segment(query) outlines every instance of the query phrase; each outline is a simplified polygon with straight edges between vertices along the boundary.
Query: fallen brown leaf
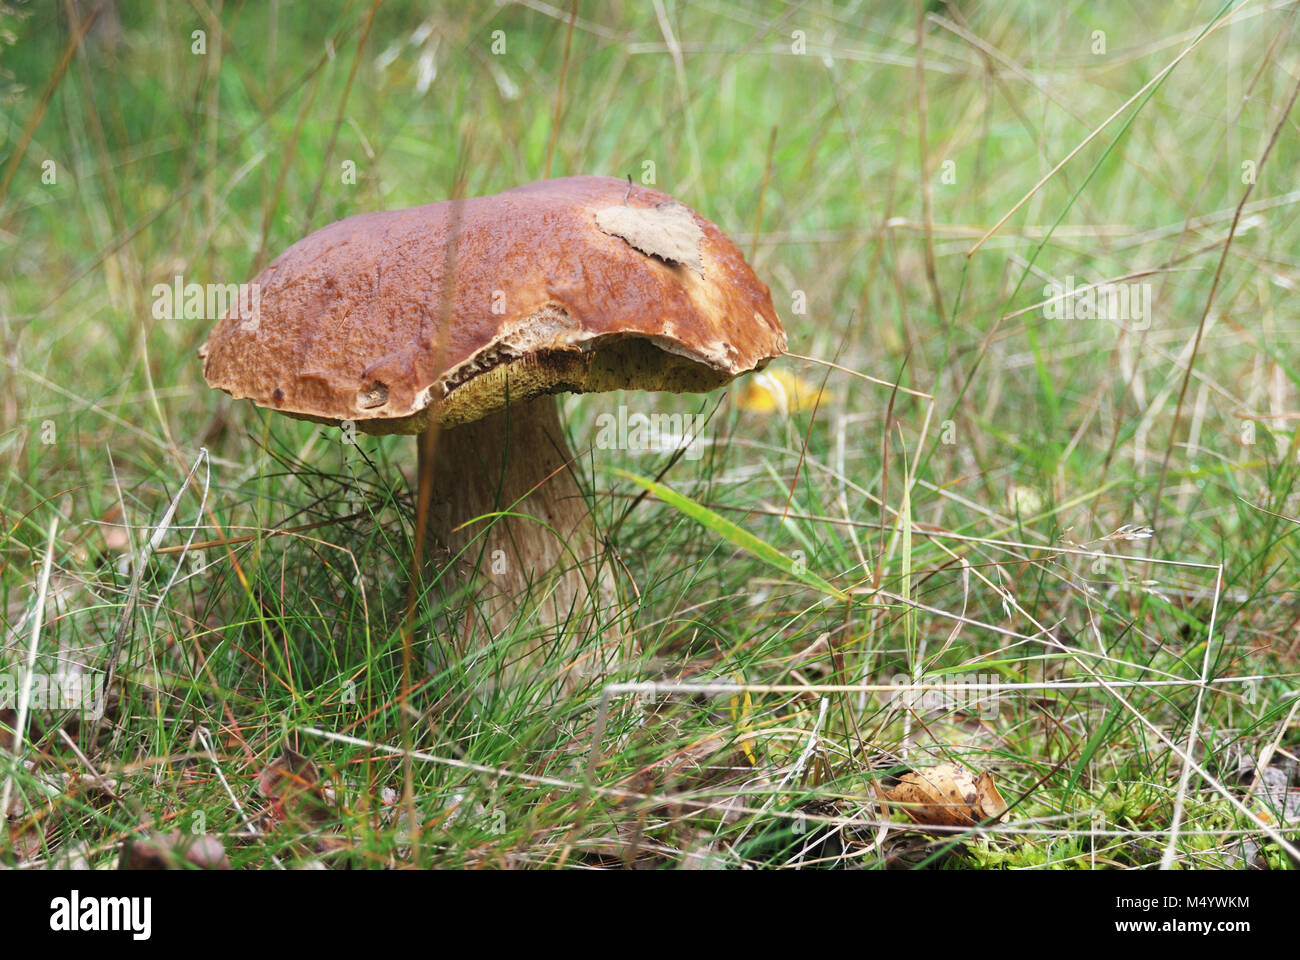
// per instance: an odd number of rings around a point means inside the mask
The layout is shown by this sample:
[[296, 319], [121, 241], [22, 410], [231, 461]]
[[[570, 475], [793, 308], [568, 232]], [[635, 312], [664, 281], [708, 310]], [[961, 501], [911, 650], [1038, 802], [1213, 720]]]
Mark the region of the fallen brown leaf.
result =
[[910, 771], [896, 778], [888, 778], [877, 786], [881, 800], [895, 805], [916, 823], [923, 825], [948, 826], [971, 826], [984, 821], [1001, 823], [1007, 820], [1006, 803], [998, 792], [991, 775], [987, 770], [976, 776], [963, 767], [953, 764], [942, 764]]
[[321, 785], [318, 768], [310, 759], [286, 747], [280, 756], [270, 763], [259, 775], [259, 793], [271, 802], [273, 821], [295, 820], [318, 824], [329, 818], [329, 804]]

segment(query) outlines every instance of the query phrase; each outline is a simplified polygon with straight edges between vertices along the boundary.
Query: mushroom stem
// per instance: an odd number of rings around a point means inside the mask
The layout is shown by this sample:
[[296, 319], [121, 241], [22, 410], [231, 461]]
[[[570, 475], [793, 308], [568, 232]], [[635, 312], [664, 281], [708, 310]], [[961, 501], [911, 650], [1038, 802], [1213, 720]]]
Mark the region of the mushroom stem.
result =
[[[560, 680], [563, 692], [572, 692], [589, 678], [606, 675], [620, 660], [621, 631], [606, 621], [616, 612], [616, 587], [612, 570], [598, 544], [587, 503], [573, 475], [573, 460], [559, 422], [555, 398], [545, 396], [513, 404], [476, 422], [439, 430], [431, 482], [432, 496], [427, 527], [436, 565], [455, 564], [456, 574], [450, 584], [475, 583], [460, 631], [463, 654], [467, 645], [484, 646], [514, 631], [522, 644], [490, 659], [499, 666], [497, 685]], [[422, 466], [430, 435], [420, 435]], [[587, 642], [593, 630], [602, 632], [599, 643]], [[509, 515], [476, 519], [507, 510]]]

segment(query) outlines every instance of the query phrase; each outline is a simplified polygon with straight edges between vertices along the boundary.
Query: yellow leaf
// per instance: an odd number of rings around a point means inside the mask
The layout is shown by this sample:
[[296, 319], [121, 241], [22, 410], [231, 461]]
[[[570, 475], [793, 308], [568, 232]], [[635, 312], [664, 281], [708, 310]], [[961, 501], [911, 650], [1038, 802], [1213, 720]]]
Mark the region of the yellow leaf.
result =
[[817, 401], [819, 387], [785, 370], [775, 369], [752, 375], [746, 379], [735, 401], [741, 409], [760, 414], [777, 414], [785, 417], [789, 413], [811, 410]]
[[[738, 730], [742, 735], [752, 732], [752, 699], [749, 691], [745, 690], [742, 697], [733, 696], [730, 700], [731, 713]], [[745, 737], [738, 743], [751, 765], [758, 765], [753, 749], [753, 740], [749, 737]], [[737, 684], [743, 684], [744, 680], [740, 675], [736, 675]]]

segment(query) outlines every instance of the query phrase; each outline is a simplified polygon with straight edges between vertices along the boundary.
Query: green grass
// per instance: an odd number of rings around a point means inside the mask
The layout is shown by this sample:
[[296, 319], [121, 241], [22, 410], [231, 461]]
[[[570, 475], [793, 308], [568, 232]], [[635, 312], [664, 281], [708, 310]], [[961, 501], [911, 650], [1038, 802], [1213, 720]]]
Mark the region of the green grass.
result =
[[[925, 24], [923, 149], [914, 12], [889, 5], [678, 3], [664, 3], [680, 73], [653, 4], [582, 4], [565, 70], [566, 22], [525, 6], [379, 7], [349, 83], [370, 8], [364, 4], [216, 4], [209, 23], [187, 6], [130, 3], [107, 15], [55, 80], [70, 33], [59, 4], [0, 12], [0, 278], [0, 601], [5, 628], [0, 670], [23, 677], [49, 526], [57, 522], [36, 669], [102, 672], [120, 640], [104, 723], [49, 708], [31, 712], [14, 759], [16, 711], [0, 708], [0, 774], [15, 799], [0, 857], [7, 864], [115, 863], [124, 839], [155, 828], [217, 835], [234, 866], [794, 866], [1025, 868], [1294, 866], [1281, 846], [1228, 798], [1249, 805], [1255, 760], [1295, 782], [1300, 450], [1297, 269], [1294, 5], [933, 4]], [[496, 191], [545, 176], [644, 173], [733, 236], [770, 287], [795, 353], [769, 368], [824, 390], [819, 401], [772, 412], [747, 404], [744, 380], [713, 398], [605, 394], [565, 399], [564, 414], [598, 526], [618, 552], [623, 621], [642, 651], [617, 681], [658, 683], [654, 695], [611, 694], [603, 728], [597, 688], [554, 704], [475, 681], [512, 657], [533, 624], [462, 657], [445, 636], [474, 596], [441, 577], [415, 607], [410, 692], [402, 705], [403, 630], [414, 519], [414, 444], [288, 421], [208, 391], [195, 355], [212, 323], [152, 318], [154, 283], [242, 281], [307, 231], [349, 214]], [[1008, 823], [942, 835], [911, 830], [900, 812], [882, 837], [876, 790], [889, 772], [943, 761], [990, 772], [1012, 808]], [[593, 449], [596, 416], [622, 403], [640, 411], [713, 412], [702, 459]], [[1150, 271], [1151, 323], [1053, 319], [1041, 305], [1048, 282], [1094, 283]], [[909, 708], [882, 686], [920, 674], [1013, 684], [990, 703]], [[309, 797], [268, 798], [258, 783], [286, 749], [311, 759]], [[972, 256], [971, 248], [1061, 160], [1214, 24], [1184, 59], [1040, 187]], [[537, 676], [537, 691], [601, 637], [598, 625]], [[1233, 238], [1228, 234], [1252, 164], [1255, 181]], [[48, 86], [51, 99], [28, 144], [23, 136]], [[1149, 539], [1113, 535], [1127, 525], [1156, 527]], [[191, 53], [193, 30], [206, 29], [207, 53]], [[1197, 767], [1182, 780], [1188, 737]]]

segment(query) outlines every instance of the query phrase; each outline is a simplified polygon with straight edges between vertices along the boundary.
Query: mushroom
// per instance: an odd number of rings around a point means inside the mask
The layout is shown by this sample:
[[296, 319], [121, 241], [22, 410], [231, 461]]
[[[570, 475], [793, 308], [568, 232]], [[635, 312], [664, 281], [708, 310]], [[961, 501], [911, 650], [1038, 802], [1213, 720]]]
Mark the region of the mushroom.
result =
[[[293, 417], [331, 423], [353, 422], [363, 432], [420, 434], [422, 489], [432, 490], [427, 533], [463, 565], [460, 577], [481, 580], [475, 608], [495, 636], [520, 617], [548, 629], [580, 617], [587, 626], [610, 627], [595, 614], [612, 609], [617, 597], [612, 566], [596, 536], [559, 420], [554, 393], [618, 390], [708, 392], [784, 353], [786, 338], [767, 289], [720, 229], [667, 195], [613, 178], [582, 176], [537, 182], [494, 195], [353, 216], [326, 226], [291, 246], [252, 280], [254, 294], [225, 314], [200, 352], [208, 385]], [[617, 662], [617, 651], [604, 663], [560, 663], [570, 687], [583, 675], [600, 675]], [[556, 630], [515, 664], [556, 654]], [[473, 520], [502, 511], [493, 522]]]

